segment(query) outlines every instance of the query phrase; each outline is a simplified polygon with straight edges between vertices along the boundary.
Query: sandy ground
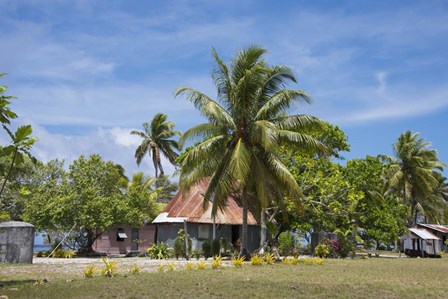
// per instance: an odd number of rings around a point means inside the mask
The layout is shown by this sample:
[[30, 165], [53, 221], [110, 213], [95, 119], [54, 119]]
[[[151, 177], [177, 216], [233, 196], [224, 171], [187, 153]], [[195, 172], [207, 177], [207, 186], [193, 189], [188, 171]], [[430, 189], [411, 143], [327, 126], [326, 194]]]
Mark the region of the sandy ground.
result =
[[[95, 265], [98, 270], [105, 266], [101, 258], [74, 258], [70, 259], [58, 258], [40, 258], [34, 257], [33, 264], [27, 265], [9, 265], [6, 267], [0, 267], [0, 276], [27, 274], [35, 274], [44, 273], [49, 276], [60, 274], [64, 274], [69, 275], [73, 274], [78, 276], [82, 275], [87, 266], [91, 264]], [[204, 259], [197, 260], [195, 259], [189, 261], [172, 259], [166, 260], [151, 260], [148, 258], [132, 257], [134, 258], [111, 258], [112, 261], [116, 261], [120, 273], [124, 273], [129, 271], [131, 267], [137, 264], [141, 267], [141, 272], [157, 272], [160, 264], [167, 265], [170, 263], [174, 263], [177, 269], [182, 269], [187, 262], [198, 263]], [[231, 261], [223, 261], [223, 266], [231, 266]], [[207, 259], [207, 264], [211, 263], [211, 259]]]

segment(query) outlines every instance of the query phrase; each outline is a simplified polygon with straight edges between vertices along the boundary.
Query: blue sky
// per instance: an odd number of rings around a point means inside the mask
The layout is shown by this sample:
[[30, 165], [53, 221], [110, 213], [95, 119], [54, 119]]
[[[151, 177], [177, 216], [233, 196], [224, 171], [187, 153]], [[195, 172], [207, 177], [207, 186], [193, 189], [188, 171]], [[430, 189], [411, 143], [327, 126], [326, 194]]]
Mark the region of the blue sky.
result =
[[[142, 123], [149, 120], [158, 112], [166, 113], [182, 132], [201, 121], [201, 117], [190, 103], [181, 98], [173, 99], [174, 88], [184, 85], [203, 91], [212, 96], [216, 94], [210, 76], [212, 66], [211, 47], [215, 47], [222, 58], [227, 62], [237, 50], [252, 44], [263, 46], [269, 51], [267, 59], [270, 64], [283, 64], [292, 67], [299, 79], [299, 85], [289, 87], [305, 90], [314, 100], [312, 105], [299, 107], [298, 112], [314, 115], [340, 126], [348, 136], [352, 151], [343, 155], [348, 159], [380, 154], [392, 154], [392, 145], [400, 134], [408, 130], [418, 132], [437, 149], [441, 160], [448, 163], [447, 115], [448, 102], [448, 1], [421, 1], [362, 1], [236, 1], [232, 0], [202, 1], [120, 1], [0, 0], [0, 72], [10, 73], [1, 83], [9, 86], [8, 93], [18, 97], [12, 107], [21, 116], [14, 124], [32, 124], [36, 135], [40, 140], [32, 152], [41, 160], [64, 159], [69, 163], [81, 155], [100, 154], [106, 159], [124, 165], [128, 175], [139, 170], [153, 175], [153, 168], [149, 160], [137, 168], [133, 155], [139, 140], [128, 133], [133, 129], [141, 129]], [[7, 142], [6, 136], [0, 135], [1, 145]], [[174, 169], [166, 164], [169, 173]]]

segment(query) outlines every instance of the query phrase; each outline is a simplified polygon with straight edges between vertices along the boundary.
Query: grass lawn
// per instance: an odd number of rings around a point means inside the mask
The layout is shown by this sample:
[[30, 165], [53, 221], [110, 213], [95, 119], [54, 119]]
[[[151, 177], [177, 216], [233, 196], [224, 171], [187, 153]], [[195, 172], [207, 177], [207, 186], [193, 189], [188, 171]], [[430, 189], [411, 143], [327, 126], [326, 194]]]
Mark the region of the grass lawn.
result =
[[[0, 266], [0, 295], [6, 295], [10, 298], [208, 298], [212, 297], [225, 298], [301, 298], [413, 298], [429, 296], [433, 298], [448, 298], [448, 258], [437, 259], [379, 258], [364, 259], [326, 260], [324, 265], [289, 265], [278, 263], [273, 265], [253, 266], [246, 264], [242, 268], [224, 267], [218, 270], [209, 268], [202, 270], [187, 270], [158, 273], [155, 266], [150, 270], [142, 268], [142, 273], [131, 274], [128, 268], [118, 266], [119, 275], [112, 278], [106, 278], [98, 275], [89, 279], [83, 277], [82, 270], [67, 271], [68, 265], [23, 265], [19, 266], [7, 265]], [[49, 279], [47, 283], [34, 283], [45, 278]]]

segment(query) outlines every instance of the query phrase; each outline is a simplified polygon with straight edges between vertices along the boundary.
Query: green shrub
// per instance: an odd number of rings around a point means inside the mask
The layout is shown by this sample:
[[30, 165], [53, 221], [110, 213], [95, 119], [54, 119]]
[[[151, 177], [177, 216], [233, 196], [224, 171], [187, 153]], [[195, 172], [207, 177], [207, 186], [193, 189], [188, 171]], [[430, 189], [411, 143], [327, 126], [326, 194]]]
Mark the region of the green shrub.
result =
[[290, 255], [291, 251], [294, 247], [294, 238], [290, 231], [285, 231], [281, 233], [278, 238], [278, 247], [281, 255], [286, 256]]
[[43, 257], [44, 252], [42, 251], [40, 251], [36, 253], [36, 257]]
[[73, 258], [75, 255], [75, 250], [65, 250], [63, 253], [63, 257], [66, 258]]
[[213, 259], [211, 266], [212, 266], [212, 269], [217, 269], [221, 267], [222, 263], [222, 257], [220, 256], [214, 256]]
[[93, 264], [89, 264], [91, 265], [88, 265], [84, 271], [84, 277], [88, 278], [92, 278], [94, 275], [95, 270], [95, 266]]
[[168, 245], [162, 242], [160, 244], [156, 244], [149, 248], [146, 249], [147, 253], [151, 259], [167, 259], [169, 256], [169, 249]]
[[198, 261], [201, 255], [201, 251], [199, 250], [193, 250], [191, 254], [191, 256], [197, 259]]
[[[174, 253], [177, 259], [180, 257], [186, 257], [185, 238], [186, 237], [183, 229], [180, 229], [178, 232], [178, 237], [175, 239], [174, 244]], [[188, 242], [188, 252], [191, 252], [192, 245], [192, 241], [187, 234]]]
[[174, 262], [170, 262], [169, 264], [168, 262], [167, 269], [168, 271], [172, 271], [176, 269], [176, 264]]
[[188, 262], [190, 263], [186, 263], [184, 267], [185, 270], [193, 270], [195, 266], [195, 264]]
[[108, 277], [113, 277], [116, 275], [117, 267], [117, 266], [115, 261], [111, 262], [109, 258], [104, 258], [103, 256], [102, 260], [104, 263], [104, 268], [102, 271], [103, 276]]
[[202, 244], [202, 251], [205, 258], [206, 259], [207, 259], [212, 256], [211, 251], [211, 241], [209, 240], [205, 240]]
[[232, 262], [234, 266], [238, 268], [242, 267], [243, 263], [245, 259], [245, 256], [239, 257], [241, 256], [236, 257], [235, 255], [233, 258], [232, 256]]
[[137, 264], [133, 264], [130, 270], [130, 271], [132, 274], [136, 274], [140, 273], [141, 269], [141, 266]]
[[250, 264], [256, 266], [262, 265], [264, 261], [264, 257], [262, 256], [257, 255], [253, 255], [250, 260]]
[[[59, 248], [52, 253], [50, 252], [46, 255], [50, 254], [52, 255], [48, 257], [55, 258], [71, 258], [75, 256], [75, 251], [73, 250], [66, 250]], [[42, 255], [44, 255], [43, 252]]]
[[221, 240], [221, 255], [229, 256], [231, 255], [233, 251], [233, 247], [231, 243], [225, 238], [223, 237], [219, 240]]
[[218, 239], [213, 239], [211, 243], [211, 255], [214, 256], [220, 255], [220, 240]]
[[293, 257], [290, 261], [290, 264], [293, 265], [298, 265], [300, 262], [300, 260], [298, 256]]
[[320, 258], [326, 258], [330, 254], [330, 250], [328, 246], [324, 244], [319, 244], [315, 249], [315, 255], [319, 257]]
[[274, 254], [272, 253], [266, 253], [265, 256], [265, 260], [267, 264], [273, 264], [275, 262], [276, 258]]

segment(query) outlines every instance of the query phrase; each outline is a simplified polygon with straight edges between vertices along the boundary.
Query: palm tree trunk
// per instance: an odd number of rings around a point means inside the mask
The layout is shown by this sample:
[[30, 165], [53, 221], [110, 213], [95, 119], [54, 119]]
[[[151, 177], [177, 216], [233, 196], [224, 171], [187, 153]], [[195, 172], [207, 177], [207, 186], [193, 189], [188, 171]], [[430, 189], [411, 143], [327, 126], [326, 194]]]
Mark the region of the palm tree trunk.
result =
[[266, 217], [265, 208], [263, 208], [261, 209], [260, 222], [261, 229], [260, 232], [260, 248], [263, 248], [265, 244], [266, 240], [266, 230], [267, 232], [266, 225]]
[[161, 159], [160, 161], [159, 159], [158, 164], [160, 171], [160, 175], [164, 175], [164, 171], [161, 163]]
[[247, 223], [248, 213], [248, 204], [247, 193], [245, 188], [243, 188], [242, 195], [243, 215], [242, 233], [241, 236], [241, 244], [240, 255], [245, 257], [248, 253], [247, 247], [248, 239], [248, 227]]
[[155, 178], [158, 178], [158, 166], [157, 161], [155, 155], [155, 150], [153, 153], [153, 163], [155, 170]]
[[18, 148], [15, 148], [14, 155], [7, 175], [3, 182], [2, 187], [0, 191], [0, 198], [2, 194], [4, 190], [4, 189], [12, 171], [15, 161], [18, 152]]

